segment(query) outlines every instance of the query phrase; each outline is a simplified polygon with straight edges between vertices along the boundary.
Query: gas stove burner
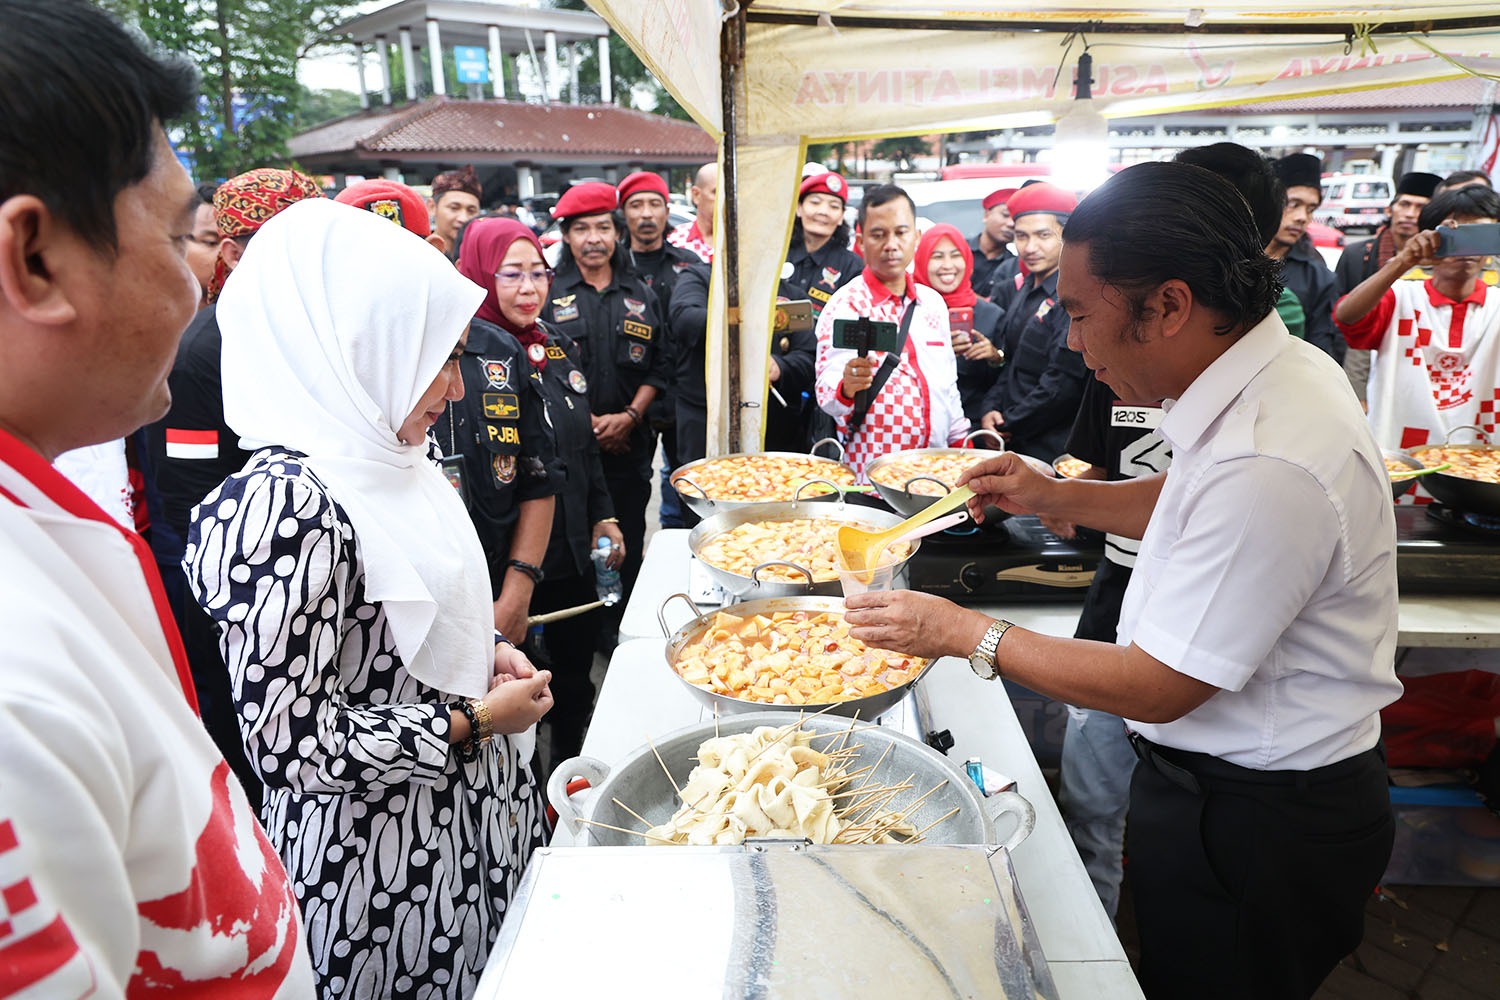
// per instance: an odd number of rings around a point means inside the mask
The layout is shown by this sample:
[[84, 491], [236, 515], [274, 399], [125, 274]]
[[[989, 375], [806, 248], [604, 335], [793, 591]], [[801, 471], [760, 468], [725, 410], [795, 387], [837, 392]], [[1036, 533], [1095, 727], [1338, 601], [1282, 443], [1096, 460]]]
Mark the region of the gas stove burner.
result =
[[1477, 537], [1490, 538], [1500, 538], [1500, 517], [1456, 510], [1440, 504], [1427, 505], [1427, 516], [1441, 524], [1449, 526]]
[[1003, 599], [1028, 600], [1080, 600], [1091, 581], [1094, 568], [1102, 554], [1101, 540], [1096, 536], [1065, 540], [1046, 530], [1035, 516], [1017, 516], [999, 520], [988, 520], [928, 536], [909, 564], [911, 588], [941, 595], [960, 602], [979, 602]]

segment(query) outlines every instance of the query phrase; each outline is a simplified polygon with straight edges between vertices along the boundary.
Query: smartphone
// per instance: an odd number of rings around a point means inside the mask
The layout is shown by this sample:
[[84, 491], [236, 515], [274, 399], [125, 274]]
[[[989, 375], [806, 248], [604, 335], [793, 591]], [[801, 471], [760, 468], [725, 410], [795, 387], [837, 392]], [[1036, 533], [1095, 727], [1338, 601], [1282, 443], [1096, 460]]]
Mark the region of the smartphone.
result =
[[972, 307], [957, 307], [948, 309], [950, 328], [951, 332], [961, 332], [967, 335], [973, 332], [973, 315], [974, 311]]
[[841, 319], [833, 321], [832, 344], [837, 349], [854, 350], [864, 354], [870, 351], [890, 352], [897, 348], [899, 337], [899, 328], [896, 323], [872, 321], [864, 317], [854, 319]]
[[1474, 223], [1438, 228], [1439, 240], [1437, 257], [1479, 257], [1500, 254], [1500, 223]]

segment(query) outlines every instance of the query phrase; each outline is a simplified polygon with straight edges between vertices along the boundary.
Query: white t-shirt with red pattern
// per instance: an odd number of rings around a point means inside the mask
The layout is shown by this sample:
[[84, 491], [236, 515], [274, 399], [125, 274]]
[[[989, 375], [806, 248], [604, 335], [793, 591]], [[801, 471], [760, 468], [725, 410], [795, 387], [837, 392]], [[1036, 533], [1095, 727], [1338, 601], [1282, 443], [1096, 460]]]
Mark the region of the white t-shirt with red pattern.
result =
[[[1368, 392], [1369, 419], [1376, 438], [1382, 448], [1395, 449], [1442, 442], [1451, 429], [1477, 425], [1493, 438], [1497, 428], [1497, 406], [1500, 402], [1500, 295], [1480, 281], [1466, 299], [1456, 302], [1439, 293], [1430, 281], [1398, 281], [1361, 322], [1338, 325], [1352, 348], [1374, 350]], [[1402, 502], [1419, 502], [1423, 494], [1407, 493]], [[1455, 434], [1455, 441], [1471, 441], [1472, 437]]]
[[669, 244], [695, 253], [706, 263], [712, 263], [714, 255], [714, 247], [712, 241], [703, 235], [696, 220], [692, 222], [680, 225], [669, 231], [664, 240]]
[[[943, 447], [960, 443], [970, 429], [958, 390], [956, 363], [950, 340], [947, 305], [938, 292], [907, 279], [905, 295], [897, 298], [867, 267], [861, 277], [836, 291], [819, 316], [817, 327], [816, 391], [818, 404], [835, 419], [846, 450], [845, 460], [862, 483], [866, 465], [885, 454], [910, 448]], [[880, 322], [900, 323], [908, 302], [917, 302], [902, 358], [870, 406], [863, 423], [851, 439], [847, 433], [854, 400], [841, 394], [843, 368], [856, 352], [832, 347], [834, 321], [864, 317]], [[869, 355], [878, 373], [887, 353], [873, 351]]]
[[118, 526], [37, 453], [0, 431], [0, 634], [5, 637], [5, 663], [0, 675], [0, 998], [147, 997], [166, 991], [182, 997], [299, 998], [312, 996], [313, 982], [298, 909], [286, 874], [234, 776], [199, 721], [185, 659], [149, 549], [137, 535]]

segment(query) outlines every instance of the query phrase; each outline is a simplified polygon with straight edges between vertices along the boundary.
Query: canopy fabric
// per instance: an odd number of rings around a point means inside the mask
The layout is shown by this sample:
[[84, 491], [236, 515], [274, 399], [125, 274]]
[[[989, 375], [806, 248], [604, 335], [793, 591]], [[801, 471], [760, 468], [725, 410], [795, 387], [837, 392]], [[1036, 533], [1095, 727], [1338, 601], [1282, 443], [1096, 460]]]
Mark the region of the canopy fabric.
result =
[[[1142, 0], [1103, 0], [1084, 7], [1059, 0], [1034, 0], [1001, 8], [985, 0], [925, 3], [920, 0], [740, 0], [746, 7], [744, 62], [733, 97], [734, 187], [721, 189], [716, 261], [734, 255], [739, 267], [740, 342], [739, 373], [745, 404], [738, 416], [742, 448], [757, 447], [762, 435], [769, 339], [778, 277], [794, 213], [798, 177], [809, 143], [885, 136], [1034, 126], [1055, 122], [1072, 107], [1074, 65], [1086, 46], [1093, 58], [1093, 105], [1104, 117], [1133, 117], [1449, 79], [1471, 73], [1500, 76], [1500, 15], [1492, 4], [1453, 0], [1418, 3], [1378, 2], [1315, 9], [1289, 2], [1191, 0], [1202, 13], [1203, 30], [1180, 29], [1186, 6]], [[722, 138], [724, 117], [719, 61], [717, 0], [589, 0], [654, 70], [677, 66], [680, 76], [661, 79], [705, 129]], [[728, 325], [723, 307], [710, 308], [708, 379], [710, 455], [725, 451], [730, 415], [723, 342]], [[738, 210], [735, 246], [725, 247], [724, 202], [732, 197]], [[1463, 26], [1417, 34], [1408, 27], [1419, 20]], [[1383, 33], [1382, 24], [1409, 30]]]

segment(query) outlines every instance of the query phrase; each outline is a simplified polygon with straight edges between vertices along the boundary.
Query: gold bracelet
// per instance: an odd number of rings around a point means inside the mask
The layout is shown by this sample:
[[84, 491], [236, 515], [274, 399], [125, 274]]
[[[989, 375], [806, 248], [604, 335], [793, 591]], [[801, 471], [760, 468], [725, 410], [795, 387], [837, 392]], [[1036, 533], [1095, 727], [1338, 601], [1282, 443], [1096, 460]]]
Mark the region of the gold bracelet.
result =
[[601, 519], [595, 522], [597, 524], [617, 524], [619, 520], [615, 517], [609, 517], [607, 518]]
[[481, 699], [471, 699], [468, 703], [473, 710], [475, 726], [475, 731], [470, 735], [480, 743], [488, 742], [494, 735], [492, 715], [486, 703]]

